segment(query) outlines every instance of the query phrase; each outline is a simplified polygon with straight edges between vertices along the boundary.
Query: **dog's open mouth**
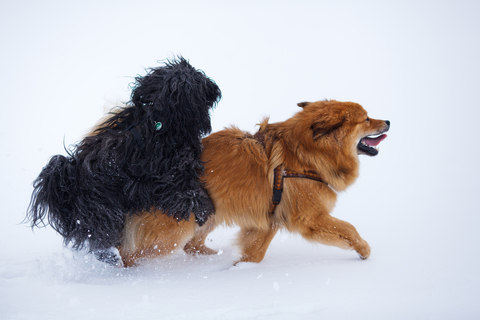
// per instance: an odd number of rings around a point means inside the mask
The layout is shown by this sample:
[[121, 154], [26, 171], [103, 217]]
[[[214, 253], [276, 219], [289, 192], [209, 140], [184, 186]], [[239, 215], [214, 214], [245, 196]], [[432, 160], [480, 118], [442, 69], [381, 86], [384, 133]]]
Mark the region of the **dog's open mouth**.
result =
[[363, 154], [371, 156], [375, 156], [379, 153], [378, 149], [378, 145], [388, 136], [385, 134], [380, 134], [382, 135], [374, 136], [369, 136], [362, 138], [359, 142], [357, 146], [357, 149], [359, 154]]

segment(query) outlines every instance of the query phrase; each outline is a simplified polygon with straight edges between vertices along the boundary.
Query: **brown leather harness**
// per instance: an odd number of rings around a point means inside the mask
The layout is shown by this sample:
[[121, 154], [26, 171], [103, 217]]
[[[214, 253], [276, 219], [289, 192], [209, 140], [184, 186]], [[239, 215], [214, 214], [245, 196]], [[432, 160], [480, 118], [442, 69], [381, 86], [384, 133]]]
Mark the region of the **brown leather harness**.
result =
[[280, 202], [282, 197], [284, 180], [286, 178], [305, 178], [313, 180], [324, 183], [328, 186], [328, 184], [323, 180], [319, 174], [314, 171], [308, 171], [302, 173], [283, 168], [283, 165], [278, 165], [274, 170], [273, 193], [273, 197], [269, 212], [271, 214], [273, 214], [276, 207]]
[[[275, 209], [280, 202], [282, 197], [284, 180], [286, 178], [305, 178], [317, 181], [323, 183], [328, 186], [328, 183], [325, 182], [317, 172], [313, 171], [296, 172], [289, 169], [284, 168], [283, 163], [274, 169], [273, 192], [273, 196], [272, 201], [269, 212], [270, 214], [274, 214]], [[258, 131], [253, 137], [255, 139], [265, 148], [265, 136], [262, 132]]]

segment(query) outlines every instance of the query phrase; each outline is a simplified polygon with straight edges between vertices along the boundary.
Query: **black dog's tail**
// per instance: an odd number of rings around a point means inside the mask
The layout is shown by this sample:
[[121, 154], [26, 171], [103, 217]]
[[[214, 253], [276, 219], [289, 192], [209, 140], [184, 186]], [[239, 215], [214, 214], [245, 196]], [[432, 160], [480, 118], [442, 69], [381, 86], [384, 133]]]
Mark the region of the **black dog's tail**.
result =
[[31, 222], [32, 227], [42, 227], [48, 224], [62, 236], [66, 245], [71, 243], [74, 249], [82, 249], [87, 243], [89, 251], [102, 250], [116, 245], [120, 235], [112, 233], [112, 229], [122, 231], [124, 224], [124, 214], [118, 209], [113, 208], [107, 204], [103, 204], [95, 196], [95, 190], [88, 187], [88, 183], [82, 180], [75, 157], [66, 157], [59, 154], [50, 159], [49, 163], [45, 166], [33, 184], [34, 188], [26, 219]]
[[75, 227], [71, 224], [74, 222], [67, 208], [70, 207], [71, 188], [74, 184], [75, 170], [74, 159], [58, 155], [51, 158], [49, 162], [43, 169], [33, 184], [34, 189], [27, 215], [27, 219], [31, 221], [33, 227], [35, 226], [40, 227], [49, 224], [67, 240]]

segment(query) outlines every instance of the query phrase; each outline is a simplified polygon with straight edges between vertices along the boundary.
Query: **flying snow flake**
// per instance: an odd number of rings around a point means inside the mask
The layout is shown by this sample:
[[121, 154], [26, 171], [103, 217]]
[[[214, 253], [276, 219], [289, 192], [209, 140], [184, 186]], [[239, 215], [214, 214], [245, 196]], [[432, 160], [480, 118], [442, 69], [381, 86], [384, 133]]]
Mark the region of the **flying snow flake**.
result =
[[273, 285], [273, 289], [278, 292], [280, 288], [279, 283], [278, 282], [274, 282]]

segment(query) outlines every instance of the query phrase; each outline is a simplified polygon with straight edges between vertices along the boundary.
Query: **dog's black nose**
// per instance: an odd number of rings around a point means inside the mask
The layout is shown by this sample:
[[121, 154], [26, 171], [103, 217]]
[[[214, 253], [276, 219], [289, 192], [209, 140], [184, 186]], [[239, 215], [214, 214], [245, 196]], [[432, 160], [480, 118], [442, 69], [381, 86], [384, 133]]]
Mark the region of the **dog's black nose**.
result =
[[389, 128], [390, 126], [390, 122], [391, 121], [387, 120], [384, 122], [386, 123]]

